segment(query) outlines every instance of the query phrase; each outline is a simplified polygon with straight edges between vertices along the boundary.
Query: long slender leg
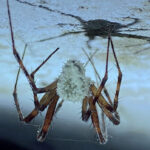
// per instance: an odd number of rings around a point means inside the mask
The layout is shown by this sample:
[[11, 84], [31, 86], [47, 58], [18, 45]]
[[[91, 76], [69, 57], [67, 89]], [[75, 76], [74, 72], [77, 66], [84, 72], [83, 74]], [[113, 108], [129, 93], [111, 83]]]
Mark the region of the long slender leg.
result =
[[93, 99], [91, 98], [90, 97], [89, 102], [91, 113], [91, 117], [93, 125], [94, 126], [98, 136], [100, 143], [104, 144], [106, 142], [104, 137], [103, 136], [102, 132], [100, 128], [98, 115], [97, 111], [96, 106], [97, 105], [93, 104]]
[[[118, 124], [115, 122], [117, 122], [113, 115], [112, 114], [114, 111], [113, 107], [107, 102], [103, 96], [104, 95], [100, 95], [97, 100], [98, 104], [102, 107], [100, 108], [104, 108], [101, 110], [105, 110], [104, 113], [107, 112], [105, 113], [110, 115], [108, 116], [111, 116], [111, 119], [114, 124]], [[91, 112], [90, 107], [87, 111], [87, 102], [86, 104], [87, 99], [85, 99], [83, 100], [82, 109], [82, 120], [87, 121], [91, 114]], [[97, 90], [97, 88], [93, 85], [92, 84], [90, 88], [91, 90], [93, 95], [96, 96]]]
[[[110, 103], [110, 105], [100, 93], [100, 96], [98, 98], [98, 102], [100, 105], [102, 109], [104, 107], [105, 108], [104, 111], [106, 112], [107, 116], [110, 116], [110, 120], [115, 124], [119, 124], [118, 119], [114, 117], [113, 116], [111, 112], [113, 112], [113, 109], [112, 102], [106, 88], [104, 86], [104, 89], [106, 96], [108, 99]], [[101, 79], [98, 73], [97, 72], [97, 71], [91, 59], [88, 55], [84, 49], [83, 50], [84, 52], [86, 56], [87, 56], [93, 67], [95, 72], [96, 72], [98, 77], [99, 77], [99, 80], [101, 80]], [[97, 88], [93, 85], [91, 85], [91, 88], [90, 86], [92, 92], [95, 97], [97, 93]], [[88, 120], [88, 116], [89, 117], [91, 113], [90, 109], [88, 109], [85, 114], [84, 117], [85, 115]], [[108, 46], [107, 50], [109, 48]], [[84, 106], [83, 104], [82, 106]], [[86, 119], [85, 120], [86, 122]]]
[[[30, 75], [33, 81], [34, 81], [34, 76], [37, 71], [51, 58], [59, 49], [60, 48], [56, 48], [56, 50], [55, 50], [42, 62]], [[47, 86], [43, 88], [36, 88], [35, 94], [36, 93], [37, 95], [37, 93], [41, 93], [48, 92], [49, 91], [49, 87], [48, 89]]]
[[51, 56], [59, 50], [59, 48], [58, 48], [50, 54], [37, 68], [31, 73], [31, 76], [34, 80], [34, 76], [37, 71], [46, 63]]
[[[101, 124], [102, 128], [102, 132], [105, 139], [107, 139], [107, 131], [105, 119], [105, 114], [102, 109], [101, 114], [101, 119], [102, 123]], [[97, 80], [97, 84], [99, 84], [100, 81], [101, 83], [101, 79], [99, 74], [98, 73], [94, 63], [92, 59], [92, 58], [89, 60], [92, 65], [96, 76], [99, 80], [99, 83]], [[104, 85], [104, 92], [110, 104], [112, 105], [112, 101], [111, 100], [108, 92], [106, 88], [105, 87]], [[87, 56], [89, 59], [90, 57], [88, 57], [88, 54], [87, 55]]]
[[54, 94], [56, 94], [56, 91], [53, 91], [53, 93], [49, 92], [47, 93], [41, 98], [40, 103], [40, 108], [38, 109], [39, 108], [34, 108], [30, 114], [29, 114], [25, 117], [23, 117], [20, 107], [18, 101], [17, 97], [17, 93], [16, 92], [16, 96], [14, 97], [17, 110], [17, 111], [19, 115], [20, 120], [25, 122], [27, 123], [29, 122], [37, 116], [39, 112], [39, 110], [42, 111], [51, 103], [54, 97]]
[[[17, 88], [18, 80], [20, 72], [20, 67], [19, 67], [17, 75], [15, 84], [14, 89], [14, 90], [13, 94], [16, 107], [17, 111], [19, 115], [19, 119], [22, 121], [26, 122], [27, 123], [31, 121], [32, 119], [38, 115], [39, 111], [37, 108], [34, 108], [30, 114], [25, 117], [23, 117], [23, 114], [22, 114], [18, 100], [17, 93]], [[55, 93], [56, 95], [56, 85], [57, 81], [54, 82], [48, 86], [48, 87], [50, 91], [50, 92], [47, 93], [41, 98], [40, 103], [40, 109], [41, 111], [45, 109], [48, 104], [49, 104], [54, 95]], [[27, 45], [26, 43], [24, 49], [23, 54], [21, 60], [22, 58], [22, 62], [23, 61], [25, 54], [27, 46]]]
[[[82, 102], [82, 120], [84, 121], [88, 121], [89, 118], [91, 114], [90, 107], [89, 109], [87, 108], [88, 104], [88, 97], [85, 97]], [[88, 58], [88, 60], [84, 65], [84, 69], [86, 67], [89, 62], [91, 62], [93, 65], [93, 62], [91, 61], [92, 57], [96, 54], [97, 50], [90, 56], [89, 56], [85, 50], [85, 49], [82, 48], [83, 51]], [[96, 69], [94, 65], [94, 71]], [[100, 79], [100, 76], [99, 77]]]
[[29, 82], [29, 83], [31, 86], [33, 93], [34, 97], [34, 101], [35, 107], [39, 108], [39, 103], [38, 99], [37, 94], [38, 93], [46, 92], [46, 89], [44, 88], [37, 88], [34, 81], [34, 74], [35, 74], [34, 72], [38, 72], [36, 70], [40, 70], [38, 69], [54, 54], [58, 49], [58, 48], [51, 54], [49, 56], [38, 68], [34, 71], [33, 74], [30, 75], [27, 70], [22, 61], [17, 51], [15, 46], [14, 35], [12, 26], [11, 17], [10, 11], [9, 4], [8, 0], [7, 0], [8, 16], [9, 20], [9, 24], [10, 28], [11, 36], [12, 45], [13, 53], [17, 61], [20, 66], [20, 67], [23, 71]]
[[39, 110], [42, 111], [46, 108], [49, 103], [51, 103], [51, 102], [53, 99], [56, 93], [56, 89], [51, 90], [50, 88], [50, 91], [45, 94], [44, 94], [39, 103], [40, 103], [40, 105]]
[[[20, 120], [22, 120], [23, 122], [24, 118], [21, 111], [18, 100], [17, 95], [17, 88], [18, 80], [20, 72], [20, 66], [17, 73], [17, 75], [16, 80], [13, 93], [15, 105], [16, 105], [16, 108], [19, 115]], [[23, 61], [25, 54], [27, 46], [27, 44], [25, 44], [25, 45], [22, 57], [22, 61]]]
[[[95, 73], [99, 80], [100, 83], [101, 81], [101, 79], [99, 74], [98, 73], [94, 63], [93, 62], [92, 58], [95, 54], [97, 51], [95, 51], [90, 57], [87, 52], [83, 49], [83, 51], [88, 58], [88, 60], [91, 64], [93, 67]], [[107, 138], [107, 132], [105, 120], [105, 114], [103, 110], [102, 110], [101, 114], [102, 122], [102, 128], [103, 134], [105, 138], [106, 140]], [[111, 99], [107, 90], [104, 85], [104, 92], [111, 106], [113, 106]], [[103, 98], [105, 97], [102, 97], [102, 101], [107, 101]], [[88, 116], [90, 116], [90, 113], [88, 113]], [[89, 110], [86, 112], [90, 112], [90, 110]], [[87, 66], [88, 61], [86, 64]], [[97, 92], [97, 89], [96, 90]]]
[[[26, 123], [31, 121], [38, 113], [39, 112], [37, 108], [36, 110], [36, 108], [32, 110], [32, 111], [28, 116], [24, 118], [20, 108], [19, 101], [18, 103], [17, 89], [18, 80], [20, 72], [20, 67], [19, 67], [17, 75], [15, 84], [13, 94], [16, 107], [17, 111], [19, 115], [19, 119], [22, 121], [25, 121]], [[23, 54], [21, 60], [22, 58], [22, 62], [23, 61], [25, 54], [27, 46], [27, 45], [26, 43], [24, 49]]]
[[[101, 106], [102, 106], [107, 109], [111, 112], [113, 112], [113, 106], [108, 103], [105, 99], [101, 93], [98, 98], [96, 99], [100, 101]], [[93, 95], [96, 96], [98, 90], [97, 89], [93, 83], [90, 88], [92, 92]]]
[[[94, 64], [92, 60], [91, 60], [93, 56], [93, 54], [91, 58], [83, 48], [83, 51], [88, 58], [88, 59], [92, 65], [95, 72], [100, 82], [101, 80], [101, 79]], [[105, 87], [104, 85], [104, 92], [106, 96], [108, 99], [109, 103], [113, 106], [113, 104], [108, 92], [106, 88]], [[87, 65], [88, 61], [87, 63], [84, 65]]]
[[[120, 123], [118, 116], [113, 115], [114, 110], [112, 106], [108, 103], [107, 102], [103, 96], [101, 95], [100, 95], [97, 100], [97, 102], [100, 107], [105, 114], [113, 123], [113, 124], [117, 124], [116, 125]], [[97, 91], [97, 89], [93, 84], [91, 90], [93, 95], [95, 96]]]
[[[43, 111], [52, 100], [55, 94], [56, 94], [56, 90], [53, 90], [53, 92], [47, 92], [41, 99], [39, 103], [40, 103], [40, 107], [38, 110], [38, 108], [35, 107], [30, 114], [25, 117], [23, 115], [20, 108], [18, 101], [16, 89], [15, 87], [14, 91], [13, 96], [14, 94], [14, 99], [18, 114], [19, 114], [19, 118], [22, 122], [23, 121], [27, 123], [30, 122], [33, 118], [37, 116], [39, 112], [39, 110], [40, 108], [40, 111]], [[18, 85], [16, 84], [15, 84], [16, 86]]]
[[111, 37], [108, 37], [108, 41], [107, 50], [106, 63], [105, 74], [100, 85], [98, 89], [95, 97], [93, 101], [93, 103], [97, 103], [96, 102], [98, 98], [101, 94], [101, 92], [103, 89], [108, 78], [108, 62], [109, 52], [110, 38]]
[[[103, 89], [105, 84], [107, 80], [108, 60], [109, 46], [111, 41], [111, 44], [113, 50], [114, 50], [113, 46], [113, 42], [112, 44], [111, 39], [109, 35], [108, 40], [107, 52], [106, 63], [106, 70], [105, 75], [98, 90], [96, 88], [93, 84], [91, 87], [91, 90], [94, 96], [95, 96], [94, 101], [95, 104], [96, 100], [100, 106], [101, 107], [103, 111], [106, 115], [114, 124], [118, 124], [120, 123], [118, 114], [116, 113], [117, 114], [113, 114], [111, 113], [116, 111], [114, 109], [111, 104], [110, 106], [101, 94], [102, 89]], [[118, 91], [116, 91], [116, 96], [118, 93]], [[117, 55], [114, 56], [116, 60], [117, 60], [116, 57], [115, 56]], [[119, 86], [120, 88], [120, 85], [116, 86], [118, 87]], [[117, 63], [117, 67], [119, 64]], [[120, 79], [120, 75], [118, 78]], [[116, 54], [114, 52], [112, 53]], [[117, 61], [115, 61], [117, 62], [119, 62]]]
[[53, 100], [51, 104], [49, 105], [46, 115], [43, 126], [41, 130], [41, 132], [40, 130], [37, 136], [37, 140], [41, 142], [44, 141], [45, 138], [47, 133], [53, 117], [55, 110], [57, 102], [59, 98], [57, 95], [56, 95]]
[[108, 117], [113, 124], [118, 125], [120, 123], [120, 119], [118, 115], [116, 114], [114, 114], [104, 107], [103, 106], [102, 104], [101, 106], [101, 100], [100, 97], [97, 101], [98, 104], [107, 117]]
[[20, 66], [20, 67], [23, 71], [27, 78], [28, 79], [33, 91], [34, 97], [35, 97], [34, 100], [35, 105], [38, 106], [39, 104], [37, 97], [35, 93], [35, 91], [36, 87], [34, 82], [28, 72], [21, 59], [17, 51], [15, 46], [14, 35], [12, 27], [11, 16], [9, 7], [9, 3], [8, 0], [7, 1], [8, 15], [9, 20], [9, 24], [10, 28], [11, 36], [12, 45], [13, 53], [16, 59]]
[[[92, 58], [96, 52], [95, 50], [94, 54], [90, 57], [87, 52], [83, 49], [83, 51], [88, 58], [88, 59], [93, 67], [94, 70], [100, 82], [101, 80], [100, 75], [99, 75], [95, 66], [92, 60]], [[107, 97], [110, 104], [113, 105], [112, 101], [107, 90], [105, 86], [104, 87], [104, 92], [106, 96]], [[88, 61], [87, 63], [84, 65], [87, 65]]]
[[113, 42], [110, 36], [111, 45], [113, 53], [116, 63], [116, 64], [118, 71], [118, 78], [116, 90], [114, 101], [114, 110], [115, 112], [118, 106], [118, 100], [120, 88], [122, 79], [122, 73], [118, 62], [116, 54], [114, 48]]

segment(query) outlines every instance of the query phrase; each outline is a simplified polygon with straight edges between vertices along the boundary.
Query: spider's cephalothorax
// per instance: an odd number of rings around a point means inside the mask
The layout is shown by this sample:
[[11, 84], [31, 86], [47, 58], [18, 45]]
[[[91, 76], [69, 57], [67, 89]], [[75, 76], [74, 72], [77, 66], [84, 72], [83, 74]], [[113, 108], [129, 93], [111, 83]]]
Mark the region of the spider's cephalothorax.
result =
[[[91, 80], [85, 76], [85, 70], [83, 66], [79, 61], [73, 60], [69, 60], [64, 66], [60, 75], [57, 80], [51, 83], [47, 86], [43, 88], [38, 88], [35, 83], [34, 78], [35, 73], [44, 65], [47, 61], [59, 48], [58, 48], [49, 55], [33, 72], [29, 74], [23, 62], [23, 56], [22, 59], [19, 55], [15, 45], [14, 35], [12, 26], [11, 17], [8, 0], [7, 1], [8, 15], [11, 37], [12, 47], [13, 53], [20, 67], [17, 76], [13, 94], [16, 107], [20, 120], [26, 122], [26, 123], [30, 122], [33, 118], [37, 116], [39, 112], [44, 110], [48, 107], [44, 122], [42, 127], [38, 133], [37, 140], [42, 142], [45, 138], [48, 132], [48, 130], [54, 115], [59, 109], [62, 105], [64, 99], [72, 100], [74, 101], [78, 100], [82, 100], [82, 120], [87, 121], [91, 116], [92, 123], [95, 129], [98, 136], [99, 141], [104, 144], [107, 140], [100, 127], [96, 104], [98, 104], [102, 111], [109, 119], [115, 125], [119, 124], [119, 116], [117, 112], [118, 103], [118, 99], [120, 88], [122, 78], [122, 74], [115, 52], [113, 42], [110, 35], [108, 35], [108, 43], [107, 48], [106, 65], [105, 74], [101, 81], [98, 89]], [[17, 84], [20, 70], [21, 68], [30, 84], [34, 97], [34, 102], [35, 106], [33, 110], [25, 118], [23, 115], [18, 101], [17, 92]], [[113, 101], [112, 101], [106, 88], [105, 89], [105, 84], [108, 78], [108, 64], [109, 48], [111, 44], [112, 50], [118, 71], [118, 78], [115, 96]], [[38, 95], [41, 93], [45, 93], [39, 102]], [[59, 97], [63, 100], [58, 104]], [[103, 96], [102, 91], [103, 89], [106, 97]], [[93, 64], [90, 57], [88, 56], [90, 62]], [[26, 45], [24, 50], [26, 50]], [[105, 125], [104, 123], [101, 124]]]
[[84, 99], [84, 97], [89, 95], [89, 91], [91, 80], [85, 76], [85, 70], [83, 66], [83, 64], [76, 60], [70, 60], [68, 61], [67, 61], [63, 68], [61, 73], [58, 79], [57, 86], [57, 93], [62, 99], [67, 100], [76, 101], [80, 101]]

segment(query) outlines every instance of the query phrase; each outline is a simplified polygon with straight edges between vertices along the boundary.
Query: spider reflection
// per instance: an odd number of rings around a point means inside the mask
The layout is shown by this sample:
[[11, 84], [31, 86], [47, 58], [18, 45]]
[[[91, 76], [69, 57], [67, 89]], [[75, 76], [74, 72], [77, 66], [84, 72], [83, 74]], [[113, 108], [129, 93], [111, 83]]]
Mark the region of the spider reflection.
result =
[[[131, 30], [128, 28], [131, 26], [138, 23], [140, 21], [138, 18], [134, 18], [126, 17], [126, 19], [130, 19], [134, 20], [130, 23], [128, 24], [121, 24], [116, 22], [112, 22], [107, 20], [100, 19], [90, 20], [87, 21], [78, 16], [71, 14], [62, 12], [62, 11], [52, 9], [46, 6], [35, 4], [33, 3], [20, 0], [15, 0], [21, 3], [23, 3], [32, 7], [38, 7], [42, 9], [46, 10], [50, 12], [57, 13], [61, 15], [71, 17], [77, 20], [81, 24], [72, 24], [74, 23], [68, 24], [60, 23], [57, 25], [62, 26], [68, 25], [75, 26], [80, 25], [82, 26], [82, 30], [80, 31], [70, 31], [57, 36], [51, 37], [50, 37], [36, 41], [37, 42], [41, 42], [57, 38], [65, 36], [72, 34], [76, 34], [85, 33], [84, 35], [88, 37], [87, 44], [88, 48], [91, 48], [90, 44], [89, 44], [91, 40], [94, 40], [96, 36], [98, 36], [104, 38], [106, 38], [111, 32], [111, 36], [122, 37], [132, 38], [136, 39], [140, 39], [148, 41], [150, 41], [150, 37], [140, 35], [123, 33], [122, 31], [129, 31], [127, 32], [143, 30], [147, 30], [149, 29], [135, 28], [131, 28]], [[128, 30], [125, 30], [123, 29], [127, 29]]]

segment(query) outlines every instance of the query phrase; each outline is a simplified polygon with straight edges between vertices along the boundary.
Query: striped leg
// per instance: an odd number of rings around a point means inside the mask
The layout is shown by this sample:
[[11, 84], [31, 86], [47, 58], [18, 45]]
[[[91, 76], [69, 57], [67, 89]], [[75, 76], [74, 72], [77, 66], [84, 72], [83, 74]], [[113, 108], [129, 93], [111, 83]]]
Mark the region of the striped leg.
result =
[[[49, 90], [50, 91], [46, 93], [41, 99], [39, 103], [40, 104], [40, 108], [38, 109], [36, 108], [34, 108], [30, 114], [28, 116], [24, 117], [20, 108], [19, 102], [18, 101], [17, 90], [17, 86], [20, 73], [20, 67], [19, 67], [17, 75], [15, 84], [14, 89], [14, 90], [13, 94], [16, 107], [17, 111], [19, 115], [19, 119], [22, 121], [26, 122], [26, 123], [30, 122], [33, 118], [37, 116], [39, 112], [39, 110], [40, 109], [40, 111], [43, 111], [51, 101], [55, 94], [56, 94], [56, 90], [55, 90], [56, 88], [57, 80], [52, 83], [48, 86], [47, 87]], [[21, 60], [23, 61], [25, 54], [27, 46], [27, 45], [26, 43], [24, 49], [23, 54]]]
[[110, 37], [108, 37], [108, 41], [107, 50], [106, 63], [105, 74], [98, 89], [95, 97], [93, 101], [95, 104], [99, 96], [101, 96], [101, 93], [103, 89], [105, 86], [105, 84], [108, 78], [108, 65], [109, 51], [110, 41]]
[[44, 141], [50, 125], [54, 114], [55, 112], [56, 105], [59, 98], [57, 95], [56, 95], [51, 103], [48, 108], [44, 122], [44, 123], [41, 130], [38, 132], [37, 139], [38, 141], [43, 142]]
[[84, 121], [88, 121], [89, 118], [91, 114], [91, 112], [90, 107], [88, 110], [88, 106], [89, 98], [87, 97], [85, 97], [82, 102], [82, 120]]
[[111, 37], [110, 36], [111, 45], [113, 53], [116, 63], [116, 64], [118, 71], [118, 78], [116, 90], [114, 101], [114, 110], [115, 112], [118, 106], [118, 100], [120, 88], [122, 79], [122, 73], [118, 62], [116, 54], [114, 48], [113, 42]]
[[91, 117], [93, 125], [95, 128], [96, 132], [98, 136], [98, 138], [101, 144], [105, 144], [106, 142], [105, 138], [104, 137], [100, 128], [98, 115], [97, 111], [96, 106], [97, 105], [93, 104], [93, 99], [91, 98], [90, 97], [89, 102], [91, 113]]
[[39, 93], [47, 92], [47, 89], [43, 88], [37, 88], [34, 81], [34, 75], [47, 61], [59, 48], [58, 48], [47, 57], [48, 58], [44, 60], [46, 61], [42, 61], [44, 62], [40, 64], [42, 65], [38, 65], [40, 66], [36, 68], [35, 71], [33, 71], [30, 75], [28, 72], [18, 53], [16, 49], [14, 37], [13, 29], [12, 25], [11, 16], [9, 5], [9, 1], [7, 0], [8, 17], [9, 21], [10, 31], [11, 35], [12, 47], [13, 53], [20, 67], [24, 73], [29, 82], [29, 83], [31, 86], [33, 93], [34, 97], [34, 101], [35, 107], [39, 108], [39, 103], [37, 95]]
[[[120, 120], [118, 115], [116, 114], [118, 113], [112, 114], [114, 113], [114, 109], [113, 108], [105, 99], [102, 95], [100, 95], [97, 100], [97, 102], [100, 107], [105, 114], [110, 120], [111, 121], [116, 125], [120, 123]], [[93, 85], [91, 85], [91, 90], [93, 95], [95, 96], [97, 91], [97, 88]]]

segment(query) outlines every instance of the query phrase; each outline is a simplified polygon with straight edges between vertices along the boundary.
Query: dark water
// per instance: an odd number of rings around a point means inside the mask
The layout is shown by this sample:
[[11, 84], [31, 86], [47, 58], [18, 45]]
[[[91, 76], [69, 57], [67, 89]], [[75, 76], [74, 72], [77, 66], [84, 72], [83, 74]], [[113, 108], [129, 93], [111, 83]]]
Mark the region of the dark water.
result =
[[[150, 148], [149, 139], [150, 141], [149, 137], [143, 134], [131, 133], [127, 130], [126, 133], [122, 133], [118, 131], [117, 133], [111, 132], [111, 137], [113, 138], [109, 138], [109, 140], [107, 144], [103, 145], [100, 145], [97, 141], [96, 143], [96, 138], [92, 132], [91, 133], [92, 128], [82, 127], [76, 124], [75, 125], [70, 127], [71, 128], [67, 128], [66, 124], [71, 124], [71, 122], [55, 122], [52, 129], [49, 132], [48, 136], [44, 142], [40, 143], [36, 141], [36, 135], [38, 127], [33, 126], [22, 123], [18, 120], [18, 117], [15, 111], [10, 111], [9, 109], [1, 108], [0, 111], [0, 145], [1, 149], [21, 149], [25, 150], [30, 149], [43, 150], [41, 149], [56, 150], [68, 149], [73, 150], [82, 150], [86, 149], [91, 150], [89, 149], [96, 150], [100, 149], [109, 150], [119, 150], [117, 149], [126, 150], [130, 150], [134, 149], [139, 150], [143, 149], [144, 150], [149, 150]], [[90, 141], [89, 138], [91, 135], [92, 139]]]

